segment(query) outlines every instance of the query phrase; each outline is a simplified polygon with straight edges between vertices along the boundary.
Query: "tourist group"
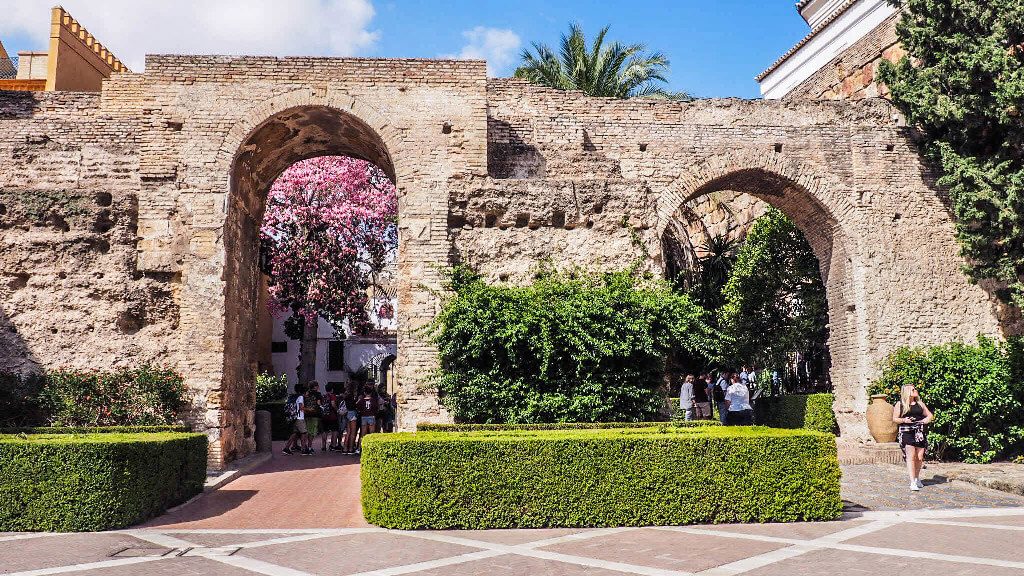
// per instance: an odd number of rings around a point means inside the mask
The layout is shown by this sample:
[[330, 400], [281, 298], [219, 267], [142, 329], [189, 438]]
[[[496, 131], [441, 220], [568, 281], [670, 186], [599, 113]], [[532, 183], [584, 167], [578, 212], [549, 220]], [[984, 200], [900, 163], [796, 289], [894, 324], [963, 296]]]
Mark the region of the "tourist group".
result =
[[321, 451], [340, 452], [344, 454], [359, 454], [362, 436], [375, 432], [393, 432], [396, 410], [396, 399], [394, 394], [388, 394], [385, 384], [376, 389], [372, 384], [357, 385], [347, 390], [342, 383], [328, 384], [325, 394], [320, 392], [318, 382], [312, 381], [306, 385], [296, 384], [294, 393], [289, 396], [285, 406], [285, 416], [293, 425], [293, 431], [283, 450], [284, 454], [298, 453], [309, 456], [314, 454], [313, 443], [317, 436], [321, 437]]

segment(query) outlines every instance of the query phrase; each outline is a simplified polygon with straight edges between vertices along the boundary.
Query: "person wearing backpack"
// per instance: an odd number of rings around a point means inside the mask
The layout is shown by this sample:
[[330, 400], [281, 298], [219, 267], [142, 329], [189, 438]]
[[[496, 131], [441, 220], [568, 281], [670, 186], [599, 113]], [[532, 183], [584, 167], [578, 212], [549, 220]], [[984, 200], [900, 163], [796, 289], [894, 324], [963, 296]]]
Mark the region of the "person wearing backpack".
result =
[[288, 455], [293, 454], [296, 449], [300, 450], [304, 453], [305, 449], [298, 444], [304, 441], [308, 431], [305, 419], [304, 400], [305, 386], [300, 383], [295, 385], [295, 391], [288, 398], [285, 405], [285, 419], [293, 423], [293, 431], [286, 444], [282, 452]]
[[726, 402], [726, 391], [729, 385], [729, 378], [730, 374], [727, 372], [721, 372], [717, 380], [712, 388], [712, 396], [716, 406], [721, 424], [725, 426], [728, 413], [728, 406]]
[[321, 407], [322, 422], [324, 432], [322, 446], [322, 451], [326, 451], [329, 443], [330, 451], [339, 451], [339, 430], [338, 407], [338, 397], [336, 393], [336, 386], [341, 386], [338, 384], [328, 383], [325, 387], [326, 394], [323, 395], [320, 407]]
[[321, 432], [321, 404], [324, 396], [320, 393], [318, 381], [313, 380], [308, 383], [304, 404], [306, 420], [307, 431], [307, 449], [303, 455], [313, 455], [313, 451], [311, 447], [313, 441], [318, 437]]
[[360, 437], [355, 451], [357, 454], [361, 453], [361, 440], [366, 435], [374, 432], [376, 427], [376, 416], [379, 409], [379, 402], [374, 388], [372, 384], [366, 384], [363, 389], [363, 393], [357, 402], [357, 408], [360, 418]]

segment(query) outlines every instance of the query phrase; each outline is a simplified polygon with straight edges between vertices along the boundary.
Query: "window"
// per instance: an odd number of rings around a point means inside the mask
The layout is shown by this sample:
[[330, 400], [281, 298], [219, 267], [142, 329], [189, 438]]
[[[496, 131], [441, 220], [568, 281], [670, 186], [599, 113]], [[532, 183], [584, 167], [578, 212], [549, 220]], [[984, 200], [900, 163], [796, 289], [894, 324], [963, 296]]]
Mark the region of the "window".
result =
[[286, 353], [288, 350], [288, 345], [287, 341], [272, 341], [271, 346], [271, 353]]
[[340, 371], [344, 370], [344, 340], [332, 340], [328, 342], [328, 371]]

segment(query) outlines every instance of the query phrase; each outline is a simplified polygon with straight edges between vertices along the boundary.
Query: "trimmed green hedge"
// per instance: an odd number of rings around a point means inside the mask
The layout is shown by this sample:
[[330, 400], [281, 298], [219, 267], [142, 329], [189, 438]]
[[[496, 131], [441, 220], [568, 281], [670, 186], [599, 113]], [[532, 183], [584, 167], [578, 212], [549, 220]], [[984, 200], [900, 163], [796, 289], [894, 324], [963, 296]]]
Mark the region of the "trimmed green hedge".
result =
[[369, 435], [363, 440], [361, 473], [363, 512], [368, 522], [387, 528], [416, 529], [671, 525], [699, 523], [829, 520], [838, 518], [842, 509], [839, 488], [840, 473], [834, 437], [817, 432], [756, 427], [707, 427], [685, 428], [655, 427], [626, 429], [442, 433], [428, 432]]
[[85, 434], [108, 433], [123, 433], [127, 434], [140, 433], [171, 432], [190, 432], [191, 430], [188, 426], [180, 425], [155, 425], [153, 426], [106, 426], [84, 427], [63, 427], [59, 426], [45, 427], [34, 427], [0, 428], [0, 434]]
[[287, 440], [290, 436], [293, 430], [293, 424], [287, 420], [285, 412], [285, 401], [280, 401], [257, 403], [254, 410], [265, 410], [271, 413], [271, 436], [272, 440]]
[[716, 420], [700, 420], [685, 422], [622, 422], [616, 423], [594, 422], [559, 423], [507, 424], [454, 424], [421, 422], [417, 424], [417, 432], [457, 432], [554, 430], [605, 429], [645, 428], [660, 427], [686, 427], [719, 426], [720, 422]]
[[0, 436], [0, 531], [94, 531], [120, 528], [134, 524], [156, 515], [202, 491], [206, 475], [207, 439], [203, 434], [171, 432], [136, 434], [117, 433], [9, 435]]
[[838, 426], [833, 410], [834, 394], [821, 393], [823, 394], [789, 395], [777, 397], [761, 398], [755, 403], [756, 409], [756, 420], [758, 424], [776, 428], [797, 429], [804, 429], [833, 434], [838, 433]]

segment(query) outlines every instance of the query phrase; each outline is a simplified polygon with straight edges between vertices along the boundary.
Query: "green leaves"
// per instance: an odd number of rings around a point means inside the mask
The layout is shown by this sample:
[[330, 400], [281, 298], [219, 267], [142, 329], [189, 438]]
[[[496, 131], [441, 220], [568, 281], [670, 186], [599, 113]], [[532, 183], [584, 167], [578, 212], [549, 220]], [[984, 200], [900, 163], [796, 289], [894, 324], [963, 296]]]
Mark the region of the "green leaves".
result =
[[173, 432], [127, 433], [108, 432], [91, 434], [32, 434], [20, 436], [0, 436], [0, 531], [90, 531], [116, 529], [138, 523], [190, 498], [202, 491], [206, 475], [207, 439], [205, 434]]
[[981, 336], [977, 345], [955, 342], [939, 346], [899, 348], [890, 355], [882, 367], [882, 375], [868, 387], [869, 394], [886, 394], [891, 403], [898, 402], [901, 385], [912, 384], [917, 386], [923, 400], [935, 414], [935, 419], [929, 428], [928, 440], [937, 458], [982, 463], [1019, 454], [1024, 450], [1024, 393], [1024, 357], [1021, 353], [1022, 341], [1016, 338], [1004, 343]]
[[718, 320], [723, 332], [733, 340], [728, 361], [736, 365], [752, 362], [765, 367], [783, 366], [791, 353], [825, 345], [827, 338], [827, 302], [817, 260], [805, 238], [793, 222], [778, 210], [771, 208], [753, 224], [739, 252], [723, 291], [724, 304], [718, 310]]
[[963, 256], [970, 262], [967, 271], [973, 280], [995, 279], [1007, 287], [996, 294], [1005, 301], [1024, 305], [1024, 115], [1024, 8], [1019, 0], [900, 0], [905, 16], [897, 27], [898, 37], [911, 56], [895, 64], [883, 62], [880, 78], [890, 88], [893, 101], [925, 135], [924, 150], [930, 159], [941, 165], [944, 174], [939, 183], [949, 188]]
[[668, 283], [639, 277], [630, 272], [599, 274], [543, 272], [530, 286], [489, 285], [464, 267], [451, 270], [449, 288], [453, 292], [429, 330], [442, 364], [436, 379], [441, 401], [458, 420], [482, 423], [505, 422], [515, 423], [575, 421], [633, 421], [654, 419], [662, 403], [661, 386], [665, 357], [674, 349], [713, 355], [716, 349], [703, 311], [685, 296], [674, 293]]
[[525, 48], [521, 55], [522, 62], [515, 72], [515, 77], [522, 78], [534, 83], [562, 90], [579, 90], [590, 96], [625, 98], [649, 96], [682, 100], [693, 99], [683, 92], [673, 93], [663, 87], [669, 66], [669, 60], [660, 52], [646, 53], [646, 47], [642, 44], [625, 45], [618, 42], [604, 43], [609, 27], [602, 28], [589, 46], [581, 26], [577, 23], [571, 23], [568, 35], [562, 35], [558, 54], [545, 44], [533, 43], [533, 52]]
[[363, 510], [367, 521], [379, 526], [400, 529], [463, 529], [673, 525], [695, 523], [831, 520], [841, 515], [840, 474], [834, 437], [804, 430], [783, 430], [754, 427], [701, 426], [688, 428], [599, 429], [456, 432], [426, 432], [370, 435], [364, 440], [361, 469]]

